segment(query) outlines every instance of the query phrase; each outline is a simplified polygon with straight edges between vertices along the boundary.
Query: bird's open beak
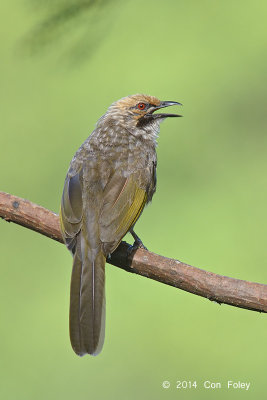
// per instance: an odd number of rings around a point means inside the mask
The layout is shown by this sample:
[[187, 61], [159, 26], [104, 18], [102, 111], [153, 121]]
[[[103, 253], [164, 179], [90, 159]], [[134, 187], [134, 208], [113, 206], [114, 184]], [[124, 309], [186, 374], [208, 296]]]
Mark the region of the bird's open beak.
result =
[[164, 113], [160, 113], [154, 114], [154, 112], [162, 108], [168, 107], [170, 106], [177, 105], [181, 106], [182, 104], [178, 102], [170, 101], [162, 101], [159, 106], [157, 106], [153, 107], [153, 108], [149, 114], [153, 117], [153, 119], [159, 118], [174, 117], [182, 117], [182, 115], [176, 114]]

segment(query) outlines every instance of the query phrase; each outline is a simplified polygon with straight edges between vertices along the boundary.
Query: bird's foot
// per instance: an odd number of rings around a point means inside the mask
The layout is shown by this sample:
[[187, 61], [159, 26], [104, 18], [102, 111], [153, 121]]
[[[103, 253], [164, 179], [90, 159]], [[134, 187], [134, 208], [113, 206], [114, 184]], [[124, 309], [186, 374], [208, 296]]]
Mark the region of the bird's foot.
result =
[[142, 241], [134, 231], [135, 230], [131, 229], [130, 232], [134, 239], [134, 244], [131, 246], [132, 250], [130, 251], [138, 250], [136, 249], [141, 248], [147, 250], [148, 250], [144, 245]]
[[148, 250], [141, 240], [139, 237], [138, 240], [137, 238], [132, 246], [135, 250], [139, 248], [142, 249]]
[[140, 240], [135, 240], [134, 244], [128, 247], [127, 251], [128, 255], [128, 257], [134, 252], [138, 249], [141, 249], [148, 250], [144, 245], [142, 241], [139, 239]]

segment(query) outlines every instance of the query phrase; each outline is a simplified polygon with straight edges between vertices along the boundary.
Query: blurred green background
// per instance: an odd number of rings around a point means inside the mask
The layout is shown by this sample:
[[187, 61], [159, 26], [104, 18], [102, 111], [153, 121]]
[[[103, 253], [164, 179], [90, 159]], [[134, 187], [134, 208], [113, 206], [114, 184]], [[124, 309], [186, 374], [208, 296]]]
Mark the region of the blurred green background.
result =
[[[266, 210], [267, 188], [267, 111], [267, 51], [267, 2], [242, 0], [226, 1], [169, 0], [161, 1], [111, 1], [86, 9], [73, 19], [71, 13], [66, 13], [68, 20], [53, 17], [64, 5], [64, 1], [14, 1], [1, 3], [0, 24], [0, 88], [1, 154], [0, 162], [1, 190], [23, 197], [58, 212], [65, 175], [74, 152], [93, 129], [97, 120], [112, 102], [126, 95], [140, 92], [154, 95], [162, 99], [183, 102], [183, 119], [169, 120], [162, 124], [158, 150], [158, 189], [152, 204], [144, 212], [136, 230], [150, 250], [223, 275], [263, 283], [267, 282]], [[226, 399], [257, 398], [266, 394], [266, 342], [267, 324], [265, 315], [215, 303], [147, 279], [129, 274], [110, 265], [106, 267], [107, 314], [106, 339], [103, 351], [99, 356], [78, 358], [71, 349], [68, 334], [68, 311], [71, 256], [61, 244], [18, 226], [0, 220], [1, 282], [1, 374], [0, 395], [1, 399], [144, 399]], [[228, 379], [252, 383], [249, 391], [224, 389]], [[184, 390], [175, 388], [177, 380], [196, 380], [199, 388]], [[205, 390], [202, 386], [204, 380], [222, 382], [221, 390]], [[164, 379], [172, 382], [169, 389], [162, 389]]]

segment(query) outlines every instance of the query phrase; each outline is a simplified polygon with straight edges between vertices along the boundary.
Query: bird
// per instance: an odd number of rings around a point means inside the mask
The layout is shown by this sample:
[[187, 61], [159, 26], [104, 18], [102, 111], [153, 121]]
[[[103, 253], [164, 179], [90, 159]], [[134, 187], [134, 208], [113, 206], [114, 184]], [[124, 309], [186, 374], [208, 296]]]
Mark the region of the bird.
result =
[[170, 106], [180, 106], [181, 103], [173, 101], [161, 101], [152, 95], [136, 94], [122, 98], [111, 104], [104, 115], [99, 119], [94, 130], [77, 151], [70, 164], [66, 177], [60, 207], [60, 223], [63, 239], [73, 258], [70, 289], [69, 326], [70, 341], [74, 352], [79, 356], [99, 354], [103, 347], [105, 332], [105, 262], [118, 246], [127, 232], [131, 233], [134, 239], [133, 249], [146, 247], [135, 232], [134, 227], [144, 208], [151, 200], [156, 190], [157, 142], [161, 122], [170, 117], [178, 117], [182, 115], [154, 112]]

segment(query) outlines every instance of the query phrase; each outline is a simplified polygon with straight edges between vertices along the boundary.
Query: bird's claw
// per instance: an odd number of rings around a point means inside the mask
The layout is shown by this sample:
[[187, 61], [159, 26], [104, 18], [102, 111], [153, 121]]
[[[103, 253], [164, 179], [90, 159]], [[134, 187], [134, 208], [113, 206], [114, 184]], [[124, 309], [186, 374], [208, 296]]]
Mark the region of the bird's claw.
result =
[[129, 257], [134, 251], [136, 251], [137, 249], [141, 249], [148, 250], [144, 245], [142, 241], [140, 240], [135, 240], [134, 244], [128, 247], [127, 252]]
[[133, 245], [134, 248], [136, 249], [140, 248], [141, 249], [148, 250], [141, 240], [139, 239], [140, 240], [135, 240], [134, 244]]

